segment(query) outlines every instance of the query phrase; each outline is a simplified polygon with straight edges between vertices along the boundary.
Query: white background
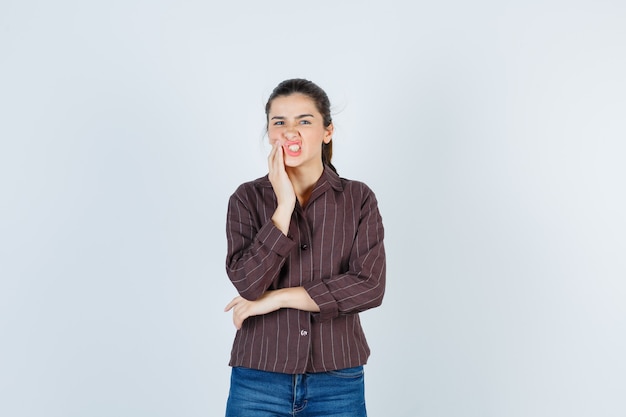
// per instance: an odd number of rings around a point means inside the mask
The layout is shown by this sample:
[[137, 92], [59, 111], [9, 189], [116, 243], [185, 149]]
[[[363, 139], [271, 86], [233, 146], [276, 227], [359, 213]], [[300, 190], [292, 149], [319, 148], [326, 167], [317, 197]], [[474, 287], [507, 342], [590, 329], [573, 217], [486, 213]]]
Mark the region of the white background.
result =
[[234, 329], [223, 307], [236, 293], [224, 273], [226, 201], [240, 183], [266, 174], [263, 106], [274, 85], [289, 77], [306, 77], [323, 86], [333, 102], [336, 126], [334, 162], [342, 176], [366, 182], [376, 192], [385, 223], [388, 258], [388, 290], [383, 306], [361, 315], [373, 353], [366, 368], [367, 400], [371, 417], [424, 416], [626, 416], [626, 165], [626, 4], [622, 1], [271, 1], [0, 1], [0, 415], [8, 417], [222, 416], [229, 383], [228, 357]]

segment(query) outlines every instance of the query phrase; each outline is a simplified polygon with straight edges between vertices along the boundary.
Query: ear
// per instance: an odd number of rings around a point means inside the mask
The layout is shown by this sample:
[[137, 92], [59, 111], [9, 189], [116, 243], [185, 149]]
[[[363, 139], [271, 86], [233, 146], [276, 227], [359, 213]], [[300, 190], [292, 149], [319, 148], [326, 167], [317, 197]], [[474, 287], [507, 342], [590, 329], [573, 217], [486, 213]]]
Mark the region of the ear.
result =
[[331, 123], [327, 128], [326, 126], [323, 142], [324, 140], [324, 143], [328, 144], [332, 139], [334, 131], [334, 125]]

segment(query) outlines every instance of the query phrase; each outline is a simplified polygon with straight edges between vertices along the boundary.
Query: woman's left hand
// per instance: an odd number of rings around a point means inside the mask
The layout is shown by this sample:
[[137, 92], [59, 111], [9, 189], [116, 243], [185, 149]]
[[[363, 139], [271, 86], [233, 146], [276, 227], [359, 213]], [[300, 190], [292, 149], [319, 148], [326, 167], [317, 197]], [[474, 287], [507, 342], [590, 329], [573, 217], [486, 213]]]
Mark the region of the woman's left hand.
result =
[[267, 291], [255, 301], [250, 301], [240, 296], [235, 297], [224, 309], [225, 312], [233, 310], [233, 322], [236, 328], [239, 330], [246, 319], [251, 316], [262, 315], [278, 310], [280, 306], [276, 301], [276, 297], [273, 297], [273, 291]]

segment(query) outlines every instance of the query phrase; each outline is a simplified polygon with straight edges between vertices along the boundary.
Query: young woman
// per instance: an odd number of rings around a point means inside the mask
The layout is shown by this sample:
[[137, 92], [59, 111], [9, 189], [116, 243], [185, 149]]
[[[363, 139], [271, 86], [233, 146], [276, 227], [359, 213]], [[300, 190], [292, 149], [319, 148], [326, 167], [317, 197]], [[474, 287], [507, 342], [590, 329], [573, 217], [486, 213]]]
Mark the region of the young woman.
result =
[[363, 369], [370, 352], [357, 313], [380, 305], [384, 296], [386, 262], [383, 242], [384, 232], [375, 194], [364, 184], [339, 177], [331, 161], [333, 128], [328, 97], [322, 89], [308, 80], [292, 79], [280, 83], [273, 91], [266, 105], [267, 133], [272, 147], [268, 159], [269, 175], [240, 185], [229, 201], [227, 219], [227, 274], [239, 293], [226, 307], [224, 311], [232, 311], [236, 334], [229, 363], [232, 367], [231, 384], [226, 413], [227, 417], [300, 416], [366, 417]]

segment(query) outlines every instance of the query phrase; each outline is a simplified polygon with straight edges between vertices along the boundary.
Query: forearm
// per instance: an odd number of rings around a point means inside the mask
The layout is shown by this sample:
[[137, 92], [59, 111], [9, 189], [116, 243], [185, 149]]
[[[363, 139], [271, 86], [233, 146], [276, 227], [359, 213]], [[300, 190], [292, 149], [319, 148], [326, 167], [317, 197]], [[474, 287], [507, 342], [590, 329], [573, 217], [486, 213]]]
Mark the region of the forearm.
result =
[[278, 206], [272, 217], [272, 221], [277, 228], [286, 236], [288, 235], [289, 227], [290, 222], [294, 207], [294, 205], [284, 204]]
[[240, 296], [235, 297], [225, 308], [225, 311], [233, 310], [233, 322], [236, 328], [240, 329], [243, 323], [248, 317], [267, 314], [282, 308], [291, 308], [313, 312], [319, 312], [319, 307], [311, 298], [303, 287], [295, 287], [276, 290], [271, 290], [266, 292], [258, 299], [254, 301], [247, 300]]
[[319, 307], [311, 297], [304, 287], [292, 287], [290, 288], [285, 288], [271, 291], [273, 297], [275, 297], [279, 308], [289, 308], [312, 312], [318, 312], [320, 311]]
[[232, 222], [228, 230], [228, 242], [226, 266], [226, 271], [231, 281], [241, 295], [247, 299], [254, 300], [258, 298], [274, 283], [278, 276], [287, 256], [296, 244], [293, 240], [289, 239], [269, 221], [257, 231], [240, 223]]
[[384, 228], [372, 194], [370, 194], [369, 204], [364, 204], [365, 209], [360, 219], [359, 231], [355, 234], [355, 238], [347, 269], [336, 275], [323, 277], [324, 279], [305, 282], [304, 286], [307, 292], [320, 308], [320, 321], [330, 320], [340, 314], [351, 314], [360, 312], [380, 305], [384, 296], [386, 277], [386, 259], [384, 247]]

